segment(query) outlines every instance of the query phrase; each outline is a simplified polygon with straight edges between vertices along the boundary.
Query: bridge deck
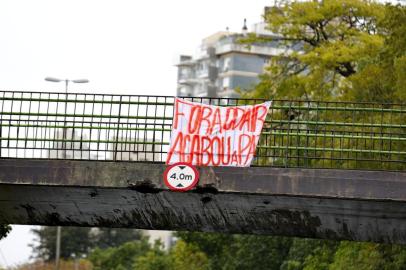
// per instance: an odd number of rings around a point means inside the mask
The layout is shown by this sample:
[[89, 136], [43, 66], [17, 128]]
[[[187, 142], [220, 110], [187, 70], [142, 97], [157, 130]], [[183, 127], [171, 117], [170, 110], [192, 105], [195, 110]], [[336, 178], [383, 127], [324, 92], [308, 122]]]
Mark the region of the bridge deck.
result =
[[406, 244], [406, 172], [381, 172], [346, 170], [272, 168], [199, 168], [202, 177], [196, 190], [184, 193], [172, 192], [162, 185], [162, 173], [165, 165], [156, 164], [119, 162], [5, 159], [0, 161], [0, 223], [58, 225], [125, 227], [150, 229], [212, 231], [294, 236], [381, 242]]

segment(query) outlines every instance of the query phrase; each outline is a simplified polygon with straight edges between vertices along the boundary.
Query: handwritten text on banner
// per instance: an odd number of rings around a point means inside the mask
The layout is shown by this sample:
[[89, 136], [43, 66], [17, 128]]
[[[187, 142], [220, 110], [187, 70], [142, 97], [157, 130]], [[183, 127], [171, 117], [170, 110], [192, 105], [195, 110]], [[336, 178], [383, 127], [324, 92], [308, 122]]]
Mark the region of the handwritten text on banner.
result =
[[173, 164], [179, 162], [186, 162], [201, 166], [232, 166], [247, 167], [251, 164], [263, 125], [271, 103], [270, 101], [261, 104], [244, 106], [224, 107], [208, 105], [186, 101], [182, 99], [176, 98], [174, 106], [174, 115], [172, 129], [170, 146], [167, 157], [166, 164]]

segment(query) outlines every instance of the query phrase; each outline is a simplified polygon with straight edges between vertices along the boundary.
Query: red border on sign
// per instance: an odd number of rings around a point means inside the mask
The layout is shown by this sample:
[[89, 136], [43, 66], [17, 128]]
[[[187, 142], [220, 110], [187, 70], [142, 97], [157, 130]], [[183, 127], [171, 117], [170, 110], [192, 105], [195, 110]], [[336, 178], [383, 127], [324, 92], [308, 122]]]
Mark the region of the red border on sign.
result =
[[[182, 192], [190, 190], [195, 187], [199, 180], [199, 173], [197, 169], [190, 163], [183, 162], [179, 162], [168, 166], [165, 170], [163, 176], [165, 185], [171, 190], [173, 191], [177, 191]], [[195, 174], [195, 178], [191, 185], [185, 188], [177, 188], [170, 185], [168, 180], [167, 179], [168, 174], [169, 170], [178, 165], [184, 165], [189, 167], [193, 170]]]

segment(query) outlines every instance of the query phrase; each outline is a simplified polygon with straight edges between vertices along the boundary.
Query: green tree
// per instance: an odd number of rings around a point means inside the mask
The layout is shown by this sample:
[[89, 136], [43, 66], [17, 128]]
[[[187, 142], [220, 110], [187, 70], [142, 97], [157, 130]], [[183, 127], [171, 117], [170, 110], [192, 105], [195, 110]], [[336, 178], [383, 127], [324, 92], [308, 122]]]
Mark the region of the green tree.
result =
[[[249, 94], [256, 97], [295, 98], [326, 100], [336, 99], [352, 89], [356, 80], [352, 78], [367, 66], [367, 64], [375, 61], [385, 46], [385, 40], [389, 27], [383, 27], [388, 7], [373, 1], [361, 0], [322, 0], [318, 1], [302, 1], [298, 2], [282, 1], [280, 5], [270, 8], [264, 17], [269, 27], [278, 37], [272, 39], [277, 39], [289, 49], [295, 48], [296, 52], [287, 50], [285, 54], [275, 57], [271, 61], [266, 73], [262, 75], [261, 80], [254, 92]], [[248, 43], [269, 40], [252, 36], [244, 41]], [[376, 73], [376, 69], [369, 67], [369, 72]]]
[[144, 255], [136, 258], [135, 261], [133, 268], [135, 270], [171, 270], [172, 268], [172, 263], [170, 258], [168, 254], [159, 249], [153, 249], [149, 251]]
[[9, 225], [1, 225], [0, 223], [0, 239], [1, 239], [7, 236], [7, 235], [11, 230], [11, 226]]
[[349, 78], [349, 82], [344, 89], [344, 95], [343, 99], [349, 100], [362, 101], [389, 102], [403, 102], [406, 98], [406, 65], [406, 43], [405, 39], [406, 31], [406, 7], [398, 5], [399, 6], [386, 5], [384, 11], [384, 17], [378, 23], [378, 27], [384, 38], [384, 42], [381, 50], [375, 57], [371, 57], [369, 61], [365, 61], [361, 67], [359, 72]]
[[[318, 1], [281, 1], [280, 5], [270, 8], [265, 17], [269, 27], [276, 35], [273, 39], [277, 39], [288, 48], [295, 48], [297, 51], [288, 51], [282, 55], [273, 57], [265, 73], [261, 77], [260, 83], [246, 96], [257, 98], [294, 99], [307, 100], [372, 102], [385, 103], [403, 103], [406, 96], [406, 44], [405, 40], [406, 30], [406, 7], [387, 5], [367, 0], [320, 0]], [[403, 124], [403, 114], [388, 114], [384, 116], [377, 113], [372, 116], [362, 112], [334, 111], [323, 113], [322, 120], [328, 122], [345, 122], [349, 120], [358, 122]], [[336, 161], [331, 162], [330, 167], [366, 169], [376, 168], [377, 163], [353, 161], [351, 155], [344, 161], [342, 152], [317, 151], [312, 159], [302, 159], [296, 162], [302, 162], [306, 166], [322, 167], [326, 156]], [[305, 145], [309, 148], [327, 148], [340, 149], [341, 140], [326, 140], [315, 137], [291, 136], [272, 143], [276, 146], [282, 145], [292, 147]], [[274, 110], [272, 118], [277, 121], [286, 122], [294, 119], [308, 121], [316, 121], [321, 117], [319, 113], [309, 114], [297, 112], [290, 110]], [[360, 148], [360, 140], [350, 139], [344, 142], [347, 149], [367, 150], [376, 147], [374, 139], [365, 139], [362, 143], [364, 148]], [[381, 127], [369, 128], [359, 127], [349, 131], [354, 134], [369, 134], [392, 131]], [[288, 124], [281, 124], [280, 129], [314, 130], [314, 125]], [[326, 126], [323, 127], [325, 134], [337, 134], [345, 132], [346, 127]], [[371, 160], [371, 153], [365, 151], [356, 155], [354, 159]], [[380, 164], [382, 169], [402, 169], [402, 165], [386, 163]], [[244, 41], [248, 43], [270, 40], [266, 38], [251, 36]], [[275, 165], [288, 165], [293, 159], [278, 159], [273, 161]], [[388, 150], [392, 147], [391, 142], [383, 141], [381, 150]], [[395, 149], [406, 149], [406, 143], [398, 141]], [[289, 106], [289, 101], [282, 104]]]
[[382, 257], [385, 258], [385, 262], [383, 268], [381, 269], [386, 270], [398, 270], [405, 269], [406, 267], [406, 246], [402, 245], [396, 245], [382, 244], [378, 247], [381, 254], [382, 252]]
[[209, 260], [206, 254], [200, 250], [197, 246], [189, 243], [187, 243], [182, 240], [178, 240], [175, 245], [171, 250], [169, 256], [172, 263], [172, 269], [177, 270], [187, 270], [191, 269], [198, 270], [209, 270]]
[[[339, 241], [325, 240], [313, 240], [316, 245], [313, 249], [308, 250], [309, 254], [305, 259], [303, 263], [303, 270], [321, 270], [328, 269], [328, 266], [333, 262], [335, 253], [339, 244]], [[305, 239], [297, 239], [300, 241]]]
[[297, 238], [293, 238], [292, 245], [290, 246], [289, 253], [282, 265], [280, 270], [294, 270], [298, 269], [315, 270], [321, 270], [328, 269], [328, 266], [332, 261], [334, 257], [335, 251], [339, 242], [335, 241], [314, 239]]
[[292, 239], [284, 237], [259, 236], [251, 235], [238, 235], [215, 233], [182, 232], [177, 235], [188, 244], [192, 244], [205, 253], [209, 259], [210, 269], [279, 269], [288, 254]]
[[117, 247], [112, 247], [105, 249], [101, 249], [97, 248], [89, 255], [89, 259], [92, 263], [95, 270], [129, 270], [133, 269], [133, 266], [139, 257], [144, 256], [150, 251], [151, 251], [151, 247], [148, 243], [147, 239], [143, 238], [137, 241], [128, 242]]
[[221, 269], [227, 259], [226, 255], [231, 244], [234, 238], [234, 236], [230, 234], [212, 233], [190, 232], [177, 232], [177, 236], [182, 240], [189, 244], [191, 244], [195, 246], [205, 253], [209, 259], [210, 263], [210, 269]]
[[384, 264], [384, 260], [381, 252], [379, 252], [379, 244], [371, 243], [362, 243], [356, 242], [342, 241], [339, 246], [335, 254], [334, 260], [328, 269], [335, 270], [344, 269], [353, 270], [351, 269], [364, 270], [383, 269]]
[[169, 251], [163, 251], [159, 242], [152, 246], [143, 238], [139, 240], [126, 243], [118, 247], [94, 250], [89, 257], [94, 270], [175, 270], [194, 269], [198, 270], [219, 269], [256, 269], [301, 270], [368, 269], [397, 270], [406, 269], [406, 247], [399, 245], [387, 245], [372, 243], [295, 238], [268, 236], [238, 235], [214, 233], [178, 232], [179, 240]]
[[[89, 252], [92, 247], [92, 244], [89, 238], [89, 234], [90, 228], [80, 227], [63, 227], [61, 231], [61, 250], [60, 254], [61, 258], [65, 259], [72, 258], [75, 256], [80, 256], [85, 255]], [[36, 237], [36, 243], [32, 244], [31, 246], [33, 250], [34, 256], [43, 260], [48, 261], [55, 259], [55, 251], [56, 235], [57, 227], [49, 227], [43, 226], [38, 228], [32, 229], [32, 231]]]
[[93, 247], [97, 247], [103, 249], [110, 247], [116, 247], [121, 245], [127, 242], [137, 240], [141, 238], [141, 234], [139, 230], [134, 229], [118, 228], [93, 228], [90, 232], [90, 240]]
[[[63, 227], [61, 231], [61, 258], [68, 259], [77, 256], [85, 256], [92, 250], [97, 247], [104, 249], [110, 247], [118, 246], [129, 241], [140, 239], [140, 232], [134, 229], [99, 228], [73, 227]], [[36, 243], [32, 244], [33, 252], [36, 257], [47, 261], [54, 260], [55, 256], [56, 231], [56, 227], [49, 227], [43, 226], [32, 230], [32, 231], [36, 237]]]
[[197, 247], [192, 244], [188, 244], [181, 240], [178, 240], [168, 253], [155, 246], [143, 256], [136, 258], [134, 265], [134, 270], [187, 270], [191, 269], [196, 270], [209, 270], [209, 261], [205, 253], [201, 252]]

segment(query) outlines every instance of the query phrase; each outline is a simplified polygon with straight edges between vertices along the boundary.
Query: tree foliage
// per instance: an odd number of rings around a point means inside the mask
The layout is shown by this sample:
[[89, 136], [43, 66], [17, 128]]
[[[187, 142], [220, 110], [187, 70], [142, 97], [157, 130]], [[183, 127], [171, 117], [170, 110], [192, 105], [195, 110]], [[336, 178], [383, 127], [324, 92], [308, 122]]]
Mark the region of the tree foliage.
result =
[[[66, 259], [85, 256], [95, 248], [102, 248], [102, 249], [114, 246], [118, 246], [126, 242], [138, 239], [140, 238], [140, 234], [137, 230], [131, 229], [99, 228], [73, 227], [63, 227], [61, 231], [61, 250], [60, 257]], [[55, 256], [56, 230], [57, 227], [47, 227], [34, 228], [32, 231], [36, 237], [36, 243], [32, 245], [34, 256], [39, 259], [47, 261], [54, 260]]]
[[[265, 15], [266, 22], [275, 35], [268, 38], [250, 36], [244, 42], [248, 43], [273, 40], [277, 40], [286, 47], [285, 53], [272, 58], [258, 85], [245, 96], [259, 98], [298, 100], [369, 102], [382, 103], [384, 108], [389, 107], [388, 103], [404, 103], [406, 96], [406, 6], [384, 4], [367, 0], [319, 0], [317, 1], [279, 1], [279, 5], [269, 8]], [[268, 145], [295, 147], [302, 144], [308, 148], [355, 149], [363, 152], [343, 159], [343, 152], [316, 151], [313, 159], [302, 159], [298, 162], [308, 162], [305, 166], [323, 167], [325, 157], [331, 160], [330, 167], [357, 169], [369, 169], [376, 168], [377, 163], [366, 161], [373, 159], [367, 150], [376, 148], [376, 140], [365, 138], [362, 142], [358, 139], [343, 140], [339, 139], [325, 140], [316, 136], [310, 137], [289, 135], [278, 141], [271, 141]], [[281, 130], [298, 129], [312, 132], [317, 128], [310, 124], [296, 124], [291, 120], [317, 121], [321, 116], [324, 122], [346, 122], [350, 119], [359, 123], [387, 123], [391, 125], [404, 123], [403, 114], [369, 114], [361, 112], [337, 111], [309, 114], [296, 114], [294, 109], [286, 111], [274, 109], [272, 117], [279, 121], [292, 123], [278, 126]], [[379, 132], [392, 133], [394, 129], [378, 127], [363, 127], [355, 128], [342, 126], [326, 125], [322, 128], [325, 134], [344, 134], [370, 136]], [[379, 165], [381, 169], [404, 169], [404, 165], [391, 164], [387, 162]], [[394, 149], [391, 141], [381, 141], [381, 150]], [[406, 151], [406, 145], [402, 140], [394, 147], [399, 151]], [[279, 159], [272, 162], [295, 162], [291, 160]], [[358, 107], [364, 106], [358, 103], [351, 106]], [[399, 136], [403, 136], [404, 130], [399, 131]], [[366, 162], [359, 162], [362, 158]]]
[[1, 225], [0, 223], [0, 239], [1, 239], [7, 236], [7, 235], [11, 230], [11, 226], [9, 225]]
[[159, 249], [152, 249], [142, 256], [136, 257], [133, 265], [133, 269], [136, 270], [149, 270], [153, 269], [160, 270], [166, 270], [170, 268], [171, 263], [170, 258], [166, 253]]
[[[77, 260], [68, 260], [70, 261], [62, 260], [60, 262], [59, 269], [62, 270], [73, 270], [71, 269], [80, 270], [93, 270], [92, 265], [89, 260], [84, 259], [81, 259]], [[54, 270], [55, 268], [55, 262], [46, 262], [38, 260], [38, 261], [27, 263], [13, 267], [12, 270], [34, 270], [32, 269], [39, 270]]]
[[104, 249], [96, 249], [87, 257], [93, 265], [93, 270], [186, 270], [190, 269], [199, 270], [228, 270], [251, 269], [288, 270], [325, 270], [348, 269], [370, 269], [395, 270], [406, 269], [406, 246], [356, 242], [296, 238], [267, 236], [238, 235], [215, 233], [185, 232], [177, 233], [178, 241], [167, 251], [162, 249], [159, 241], [151, 246], [145, 238], [123, 244], [121, 246]]
[[198, 270], [209, 270], [209, 259], [205, 253], [192, 243], [187, 243], [181, 240], [180, 240], [172, 247], [170, 251], [163, 251], [159, 242], [158, 242], [151, 246], [145, 238], [141, 238], [143, 239], [126, 243], [118, 247], [114, 247], [102, 250], [103, 249], [97, 249], [92, 252], [89, 257], [90, 260], [93, 264], [94, 270], [181, 270], [187, 270], [191, 269]]
[[291, 243], [291, 239], [284, 237], [275, 237], [248, 235], [236, 235], [216, 233], [181, 232], [177, 234], [184, 242], [192, 244], [208, 256], [210, 264], [210, 269], [278, 269], [287, 257]]
[[[318, 1], [281, 1], [279, 5], [269, 9], [265, 16], [269, 29], [277, 35], [271, 39], [278, 39], [286, 48], [286, 53], [272, 58], [265, 74], [261, 75], [261, 81], [248, 96], [268, 98], [282, 98], [328, 100], [343, 100], [389, 102], [401, 102], [405, 96], [405, 68], [406, 50], [404, 38], [406, 30], [405, 17], [405, 7], [399, 6], [384, 5], [373, 1], [363, 0], [320, 0]], [[244, 41], [250, 43], [269, 39], [252, 36]]]
[[[116, 247], [112, 247], [105, 249], [101, 249], [97, 248], [90, 254], [89, 259], [92, 263], [94, 267], [94, 270], [120, 270], [133, 269], [134, 264], [139, 257], [147, 255], [151, 251], [151, 247], [148, 243], [147, 239], [143, 238], [143, 239], [136, 241], [128, 242], [120, 246]], [[157, 248], [153, 248], [152, 252], [156, 251], [158, 252]]]
[[191, 269], [200, 270], [209, 270], [209, 260], [207, 256], [204, 252], [200, 250], [198, 246], [197, 246], [192, 243], [187, 243], [181, 240], [178, 240], [172, 249], [169, 253], [170, 262], [170, 269], [177, 270], [187, 270]]

